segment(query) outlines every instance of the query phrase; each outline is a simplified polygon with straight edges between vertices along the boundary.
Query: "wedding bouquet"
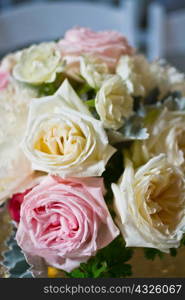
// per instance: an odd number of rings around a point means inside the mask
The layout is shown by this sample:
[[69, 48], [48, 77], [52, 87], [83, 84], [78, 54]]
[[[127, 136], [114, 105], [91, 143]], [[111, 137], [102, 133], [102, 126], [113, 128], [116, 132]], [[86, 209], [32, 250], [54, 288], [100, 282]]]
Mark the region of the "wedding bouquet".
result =
[[138, 54], [121, 34], [113, 31], [94, 32], [89, 29], [77, 27], [67, 31], [63, 38], [55, 42], [41, 43], [3, 57], [0, 66], [0, 203], [3, 210], [8, 210], [13, 224], [4, 255], [4, 266], [8, 267], [10, 277], [53, 277], [57, 276], [74, 277], [124, 277], [132, 274], [131, 266], [128, 262], [136, 246], [144, 249], [144, 255], [153, 258], [162, 252], [176, 254], [176, 249], [185, 244], [183, 237], [185, 229], [185, 76], [162, 60], [150, 62], [142, 55]]

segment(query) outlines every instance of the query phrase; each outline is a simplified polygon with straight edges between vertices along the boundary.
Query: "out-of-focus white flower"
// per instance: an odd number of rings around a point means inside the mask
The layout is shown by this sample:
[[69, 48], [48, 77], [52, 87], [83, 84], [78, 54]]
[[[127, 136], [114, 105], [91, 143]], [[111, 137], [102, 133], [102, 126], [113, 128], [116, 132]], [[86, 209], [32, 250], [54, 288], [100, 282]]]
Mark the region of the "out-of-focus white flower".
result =
[[134, 96], [146, 96], [148, 92], [154, 88], [155, 87], [155, 83], [154, 79], [150, 70], [150, 66], [148, 62], [144, 56], [140, 55], [136, 55], [130, 56], [126, 55], [121, 57], [118, 63], [116, 70], [117, 74], [119, 74], [120, 75], [127, 86], [129, 93], [133, 95]]
[[112, 75], [106, 80], [105, 80], [96, 96], [95, 103], [96, 109], [105, 127], [108, 128], [117, 129], [123, 125], [125, 119], [131, 116], [133, 112], [133, 98], [129, 95], [127, 87], [119, 75]]
[[113, 147], [109, 145], [107, 137], [101, 122], [93, 118], [86, 107], [78, 97], [66, 79], [55, 95], [35, 100], [30, 104], [30, 109], [28, 122], [23, 144], [23, 149], [28, 158], [32, 163], [33, 169], [38, 170], [45, 171], [52, 174], [56, 174], [62, 177], [67, 177], [71, 176], [76, 177], [100, 176], [104, 170], [107, 162], [115, 151]]
[[28, 108], [30, 101], [33, 96], [36, 97], [36, 92], [31, 89], [27, 89], [21, 85], [11, 78], [8, 85], [0, 94], [0, 162], [0, 203], [10, 196], [16, 188], [26, 177], [32, 173], [31, 166], [29, 162], [20, 148], [20, 142], [22, 139], [25, 129], [28, 113]]
[[11, 73], [14, 67], [18, 62], [20, 58], [22, 51], [17, 51], [17, 52], [6, 55], [2, 60], [0, 64], [0, 70]]
[[178, 168], [169, 163], [165, 155], [162, 154], [151, 159], [147, 163], [137, 170], [134, 170], [132, 163], [128, 158], [126, 158], [125, 165], [125, 170], [123, 176], [118, 184], [112, 184], [112, 188], [114, 193], [114, 202], [117, 215], [117, 223], [123, 235], [126, 242], [126, 246], [133, 247], [150, 247], [158, 249], [164, 252], [169, 252], [169, 248], [175, 248], [179, 247], [180, 241], [183, 235], [185, 228], [185, 178], [183, 172]]
[[99, 58], [91, 56], [82, 56], [80, 59], [80, 72], [82, 76], [92, 88], [99, 89], [105, 79], [108, 75], [108, 71], [109, 72], [107, 64], [103, 63]]
[[28, 83], [37, 85], [43, 83], [54, 82], [57, 73], [63, 71], [63, 64], [60, 53], [55, 43], [43, 43], [39, 45], [34, 45], [22, 51], [20, 58], [18, 62], [15, 66], [13, 70], [13, 75], [17, 80]]
[[165, 153], [170, 163], [183, 168], [185, 171], [185, 143], [184, 139], [185, 135], [185, 111], [169, 111], [165, 108], [162, 112], [157, 114], [158, 115], [153, 115], [154, 118], [152, 120], [152, 116], [148, 115], [145, 124], [148, 130], [149, 134], [149, 138], [142, 141], [138, 141], [134, 142], [132, 149], [133, 160], [136, 167], [148, 161], [152, 157], [157, 155], [161, 153]]
[[179, 72], [176, 68], [169, 65], [167, 65], [161, 60], [159, 60], [154, 62], [150, 65], [150, 69], [154, 77], [156, 82], [156, 86], [159, 88], [160, 92], [160, 98], [162, 98], [168, 93], [172, 91], [178, 91], [182, 92], [182, 95], [185, 96], [185, 76], [184, 74]]

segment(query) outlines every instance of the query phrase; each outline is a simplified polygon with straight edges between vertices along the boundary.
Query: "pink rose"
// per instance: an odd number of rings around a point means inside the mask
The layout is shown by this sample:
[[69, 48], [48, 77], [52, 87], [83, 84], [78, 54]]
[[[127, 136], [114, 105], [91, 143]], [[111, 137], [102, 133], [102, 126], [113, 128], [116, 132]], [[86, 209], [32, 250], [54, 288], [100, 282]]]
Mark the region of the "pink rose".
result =
[[9, 73], [4, 71], [0, 71], [0, 91], [6, 88], [9, 82]]
[[83, 54], [88, 54], [97, 56], [111, 68], [114, 68], [117, 62], [121, 55], [130, 55], [133, 53], [133, 49], [128, 43], [126, 38], [119, 33], [114, 31], [108, 31], [94, 32], [88, 28], [76, 27], [66, 32], [64, 39], [59, 41], [59, 46], [61, 50], [62, 56], [66, 59], [69, 64], [74, 62], [79, 61], [79, 56]]
[[20, 209], [22, 204], [24, 200], [24, 197], [33, 189], [27, 189], [25, 192], [21, 193], [17, 193], [12, 196], [8, 203], [8, 210], [11, 217], [14, 221], [18, 223], [20, 220]]
[[49, 176], [35, 187], [25, 197], [21, 207], [21, 217], [16, 237], [17, 241], [19, 245], [27, 255], [38, 256], [43, 257], [48, 264], [54, 267], [62, 269], [68, 272], [77, 267], [83, 262], [87, 261], [91, 256], [96, 254], [97, 250], [106, 246], [120, 233], [114, 224], [103, 198], [103, 180], [99, 178], [68, 179], [64, 179], [54, 176]]

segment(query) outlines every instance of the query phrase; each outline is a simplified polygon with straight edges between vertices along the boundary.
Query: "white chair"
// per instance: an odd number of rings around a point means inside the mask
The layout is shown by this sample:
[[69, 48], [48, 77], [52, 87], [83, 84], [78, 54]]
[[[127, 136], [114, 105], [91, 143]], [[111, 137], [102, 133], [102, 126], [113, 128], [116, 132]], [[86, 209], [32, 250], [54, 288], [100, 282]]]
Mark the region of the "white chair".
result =
[[179, 67], [185, 71], [185, 40], [184, 36], [185, 26], [185, 9], [178, 10], [173, 12], [166, 12], [164, 8], [158, 4], [154, 4], [149, 7], [148, 18], [149, 23], [148, 38], [147, 45], [148, 43], [148, 55], [149, 59], [155, 59], [160, 57], [165, 58]]
[[66, 30], [76, 25], [88, 27], [92, 28], [94, 30], [117, 30], [124, 34], [132, 45], [135, 46], [135, 0], [124, 0], [124, 5], [120, 8], [99, 4], [93, 4], [85, 2], [69, 2], [33, 3], [33, 4], [17, 6], [14, 9], [8, 10], [0, 14], [0, 54], [5, 53], [28, 45], [34, 42], [46, 41], [61, 38], [64, 34]]

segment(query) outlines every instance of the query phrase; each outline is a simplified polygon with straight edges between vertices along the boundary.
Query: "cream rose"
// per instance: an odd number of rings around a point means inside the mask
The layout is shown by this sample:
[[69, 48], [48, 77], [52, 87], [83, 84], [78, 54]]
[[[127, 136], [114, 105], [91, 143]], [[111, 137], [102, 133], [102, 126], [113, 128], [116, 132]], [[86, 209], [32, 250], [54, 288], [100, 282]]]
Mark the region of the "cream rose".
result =
[[96, 89], [100, 88], [101, 85], [108, 75], [109, 72], [108, 67], [105, 63], [102, 62], [99, 58], [91, 56], [82, 56], [80, 60], [80, 72], [82, 76], [91, 87]]
[[63, 65], [60, 53], [55, 43], [43, 43], [39, 45], [34, 45], [22, 51], [20, 58], [18, 62], [13, 69], [13, 76], [19, 81], [37, 85], [43, 83], [54, 82], [57, 73], [63, 71]]
[[140, 55], [136, 55], [130, 56], [126, 55], [121, 57], [117, 65], [116, 72], [116, 73], [120, 75], [125, 83], [128, 89], [130, 94], [134, 96], [146, 96], [148, 92], [154, 88], [155, 86], [155, 82], [154, 77], [150, 69], [150, 65], [144, 56]]
[[23, 149], [28, 158], [32, 163], [34, 169], [48, 172], [48, 173], [60, 175], [62, 177], [72, 176], [77, 177], [100, 176], [104, 170], [108, 160], [116, 150], [108, 144], [108, 140], [101, 122], [93, 118], [85, 106], [75, 93], [72, 88], [66, 80], [57, 93], [53, 96], [40, 99], [31, 103], [28, 123], [26, 132], [23, 143]]
[[167, 155], [169, 162], [177, 166], [182, 167], [185, 171], [185, 143], [184, 139], [185, 135], [185, 111], [169, 111], [165, 108], [161, 113], [158, 113], [155, 117], [155, 113], [153, 113], [147, 117], [145, 124], [148, 130], [150, 136], [147, 140], [139, 141], [134, 142], [132, 149], [133, 160], [136, 167], [146, 162], [150, 158], [161, 153], [165, 153]]
[[125, 119], [131, 116], [133, 112], [133, 98], [129, 94], [126, 86], [123, 81], [119, 75], [112, 75], [106, 80], [105, 80], [96, 96], [95, 103], [96, 109], [105, 127], [108, 128], [117, 129], [123, 125]]
[[117, 215], [117, 223], [123, 235], [126, 242], [126, 246], [137, 247], [150, 247], [158, 249], [164, 252], [169, 252], [169, 248], [175, 248], [179, 247], [180, 241], [183, 235], [185, 228], [185, 177], [181, 170], [169, 163], [165, 155], [163, 154], [153, 158], [140, 168], [138, 170], [134, 170], [132, 163], [128, 158], [126, 158], [125, 165], [125, 170], [123, 176], [118, 184], [112, 184], [112, 187], [114, 195], [114, 202]]
[[150, 69], [152, 73], [152, 75], [155, 79], [156, 83], [160, 91], [160, 98], [162, 98], [167, 94], [170, 92], [174, 91], [178, 91], [182, 92], [182, 95], [185, 96], [185, 76], [184, 74], [179, 72], [176, 68], [171, 66], [164, 63], [163, 60], [159, 60], [154, 62], [150, 65]]
[[21, 140], [23, 136], [27, 119], [28, 111], [28, 106], [31, 98], [36, 95], [35, 91], [30, 89], [26, 89], [18, 84], [18, 83], [11, 78], [10, 77], [8, 85], [4, 90], [0, 92], [0, 159], [0, 203], [8, 198], [13, 193], [16, 188], [26, 177], [32, 173], [30, 162], [27, 160], [19, 146]]

